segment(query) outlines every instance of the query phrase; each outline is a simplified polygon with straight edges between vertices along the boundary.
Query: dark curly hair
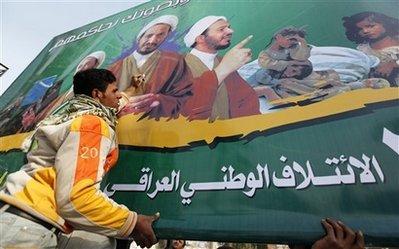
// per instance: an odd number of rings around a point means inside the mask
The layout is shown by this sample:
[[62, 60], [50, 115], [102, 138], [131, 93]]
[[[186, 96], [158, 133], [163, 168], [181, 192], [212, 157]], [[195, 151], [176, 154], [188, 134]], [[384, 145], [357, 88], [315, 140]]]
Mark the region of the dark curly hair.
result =
[[101, 91], [101, 92], [105, 92], [109, 84], [110, 84], [116, 81], [115, 77], [111, 71], [104, 69], [89, 69], [87, 70], [81, 71], [75, 74], [73, 78], [73, 90], [74, 94], [84, 94], [91, 97], [92, 90], [97, 89]]
[[357, 44], [365, 43], [369, 40], [365, 37], [363, 37], [359, 34], [360, 28], [357, 27], [356, 24], [366, 19], [377, 23], [382, 24], [386, 31], [386, 34], [392, 37], [395, 37], [399, 35], [399, 19], [391, 17], [381, 13], [375, 12], [362, 12], [351, 16], [342, 18], [343, 22], [343, 26], [345, 27], [346, 31], [345, 33], [348, 40], [355, 42]]
[[306, 34], [307, 34], [305, 29], [303, 27], [299, 28], [293, 26], [290, 26], [283, 28], [277, 31], [273, 36], [274, 39], [278, 34], [279, 34], [285, 37], [286, 36], [293, 35], [297, 35], [301, 37], [301, 38], [305, 38]]

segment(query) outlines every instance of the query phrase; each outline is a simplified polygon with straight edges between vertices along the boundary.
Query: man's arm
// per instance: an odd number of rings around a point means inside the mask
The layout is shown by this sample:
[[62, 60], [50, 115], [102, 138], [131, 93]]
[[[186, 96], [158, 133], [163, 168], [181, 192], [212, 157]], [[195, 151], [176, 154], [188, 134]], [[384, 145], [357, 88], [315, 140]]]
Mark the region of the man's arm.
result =
[[322, 220], [322, 225], [326, 231], [326, 235], [321, 239], [317, 241], [313, 244], [312, 249], [365, 249], [365, 244], [363, 235], [361, 231], [355, 232], [350, 228], [345, 225], [339, 221], [338, 222], [331, 219]]
[[237, 44], [226, 53], [220, 63], [214, 70], [217, 76], [219, 84], [229, 75], [250, 61], [252, 54], [251, 49], [245, 47], [246, 44], [251, 40], [253, 36], [251, 35], [246, 38]]
[[57, 206], [59, 214], [71, 225], [76, 228], [113, 237], [128, 238], [133, 232], [138, 221], [138, 215], [125, 207], [116, 203], [99, 190], [99, 184], [105, 171], [116, 161], [117, 155], [116, 145], [113, 140], [113, 132], [100, 117], [86, 115], [73, 120], [69, 132], [57, 153], [56, 158], [55, 166], [57, 178], [55, 189]]
[[213, 104], [214, 103], [219, 85], [230, 75], [242, 66], [251, 60], [251, 49], [243, 47], [252, 39], [252, 34], [240, 42], [226, 53], [219, 65], [213, 70], [207, 71], [200, 76], [193, 79], [193, 96], [189, 97], [183, 109], [183, 115], [188, 117], [189, 120], [202, 119], [206, 119], [210, 117]]
[[290, 249], [365, 249], [364, 237], [361, 231], [355, 232], [350, 228], [339, 221], [335, 221], [331, 219], [323, 219], [321, 222], [327, 234], [322, 238], [316, 241], [312, 246], [298, 245], [289, 245]]
[[125, 92], [120, 102], [120, 111], [118, 115], [121, 116], [132, 113], [144, 113], [143, 117], [160, 118], [160, 117], [177, 118], [181, 112], [184, 104], [192, 94], [192, 75], [182, 56], [163, 54], [166, 57], [159, 59], [162, 61], [156, 66], [158, 67], [151, 77], [150, 82], [147, 83], [149, 88], [146, 94], [134, 96], [128, 96]]

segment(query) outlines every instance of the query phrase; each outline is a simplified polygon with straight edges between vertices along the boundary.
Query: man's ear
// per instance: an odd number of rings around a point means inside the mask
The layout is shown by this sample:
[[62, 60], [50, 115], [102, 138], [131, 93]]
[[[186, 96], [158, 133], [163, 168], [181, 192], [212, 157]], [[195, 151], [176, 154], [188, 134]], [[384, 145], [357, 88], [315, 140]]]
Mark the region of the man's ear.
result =
[[99, 99], [103, 97], [103, 93], [98, 89], [97, 88], [93, 89], [91, 93], [92, 97], [92, 98], [97, 99]]
[[205, 35], [200, 35], [196, 37], [195, 42], [197, 44], [201, 44], [205, 43]]

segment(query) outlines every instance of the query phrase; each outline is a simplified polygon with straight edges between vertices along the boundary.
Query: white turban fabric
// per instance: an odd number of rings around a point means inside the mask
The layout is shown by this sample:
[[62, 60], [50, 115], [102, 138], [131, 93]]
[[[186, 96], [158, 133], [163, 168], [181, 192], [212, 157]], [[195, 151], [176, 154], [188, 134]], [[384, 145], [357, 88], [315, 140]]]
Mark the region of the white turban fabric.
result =
[[163, 15], [153, 20], [143, 27], [140, 31], [137, 36], [137, 41], [141, 38], [144, 33], [153, 26], [157, 25], [158, 24], [166, 24], [170, 26], [171, 27], [171, 31], [174, 31], [176, 28], [178, 23], [178, 19], [176, 16], [172, 15]]
[[101, 66], [105, 59], [106, 55], [104, 51], [97, 51], [88, 55], [83, 59], [80, 62], [76, 68], [76, 72], [78, 72], [79, 68], [80, 68], [87, 58], [91, 57], [97, 59], [98, 66], [97, 64], [96, 68], [97, 68]]
[[185, 36], [184, 38], [185, 46], [190, 47], [195, 43], [195, 39], [214, 23], [219, 20], [222, 20], [227, 21], [226, 17], [222, 16], [206, 16], [198, 21], [193, 25]]

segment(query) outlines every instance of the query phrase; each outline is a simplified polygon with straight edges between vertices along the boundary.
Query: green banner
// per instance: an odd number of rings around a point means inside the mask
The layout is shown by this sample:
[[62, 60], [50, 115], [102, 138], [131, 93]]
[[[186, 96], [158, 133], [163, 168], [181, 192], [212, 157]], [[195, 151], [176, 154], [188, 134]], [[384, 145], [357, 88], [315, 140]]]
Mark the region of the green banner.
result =
[[[196, 240], [283, 243], [306, 243], [314, 241], [325, 233], [319, 221], [327, 216], [341, 220], [354, 229], [363, 231], [367, 243], [377, 245], [397, 245], [399, 241], [399, 94], [399, 49], [398, 1], [210, 1], [175, 0], [149, 2], [55, 37], [0, 98], [0, 162], [6, 172], [14, 172], [24, 164], [24, 155], [20, 149], [22, 143], [40, 121], [52, 113], [72, 96], [72, 80], [75, 73], [88, 68], [108, 68], [117, 76], [117, 84], [128, 98], [136, 98], [150, 92], [157, 96], [150, 109], [142, 111], [126, 107], [121, 111], [117, 129], [120, 152], [118, 164], [103, 179], [102, 188], [107, 195], [139, 213], [151, 214], [160, 211], [161, 219], [154, 225], [158, 238], [182, 238]], [[240, 63], [238, 67], [223, 74], [229, 66]], [[253, 37], [241, 43], [248, 35]]]

